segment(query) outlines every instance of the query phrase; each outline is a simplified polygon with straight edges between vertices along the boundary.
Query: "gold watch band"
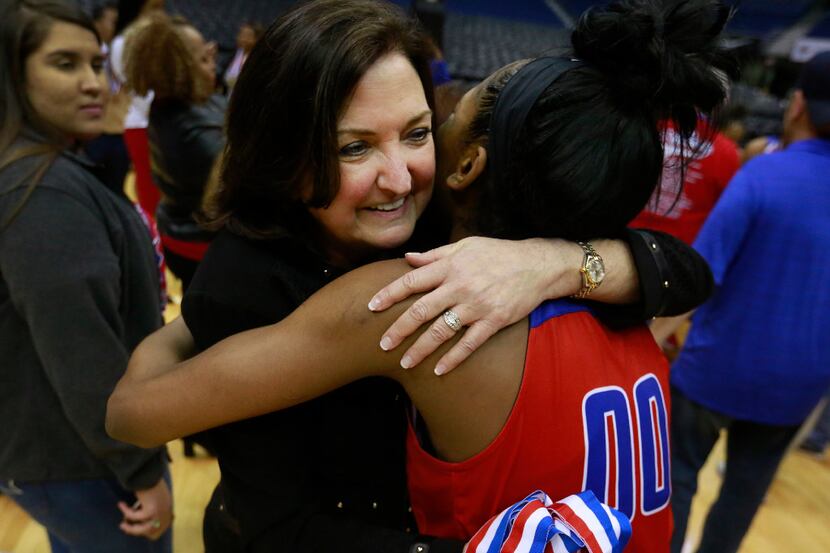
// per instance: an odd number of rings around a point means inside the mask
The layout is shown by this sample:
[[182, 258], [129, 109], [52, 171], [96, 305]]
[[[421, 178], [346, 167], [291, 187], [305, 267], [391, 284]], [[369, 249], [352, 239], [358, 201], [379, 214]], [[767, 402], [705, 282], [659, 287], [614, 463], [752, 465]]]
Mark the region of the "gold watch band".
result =
[[601, 280], [598, 282], [592, 279], [588, 271], [589, 262], [593, 260], [603, 264], [602, 258], [595, 250], [590, 242], [586, 242], [578, 241], [577, 244], [582, 248], [584, 253], [582, 265], [579, 269], [582, 279], [582, 288], [575, 294], [571, 297], [578, 299], [584, 299], [601, 284]]

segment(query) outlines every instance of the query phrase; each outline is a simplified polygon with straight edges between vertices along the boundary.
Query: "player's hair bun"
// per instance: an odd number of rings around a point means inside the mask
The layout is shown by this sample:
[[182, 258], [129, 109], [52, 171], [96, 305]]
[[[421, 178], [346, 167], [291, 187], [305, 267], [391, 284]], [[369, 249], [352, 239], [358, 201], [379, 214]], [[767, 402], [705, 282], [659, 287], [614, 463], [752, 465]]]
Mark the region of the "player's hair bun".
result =
[[718, 36], [731, 15], [731, 9], [718, 0], [622, 0], [603, 7], [594, 7], [581, 16], [572, 35], [572, 42], [576, 56], [598, 69], [608, 80], [614, 94], [621, 103], [643, 106], [643, 101], [661, 115], [675, 114], [674, 107], [680, 105], [696, 106], [704, 110], [711, 110], [724, 99], [724, 79], [713, 71], [713, 67], [732, 73], [731, 61], [718, 46]]

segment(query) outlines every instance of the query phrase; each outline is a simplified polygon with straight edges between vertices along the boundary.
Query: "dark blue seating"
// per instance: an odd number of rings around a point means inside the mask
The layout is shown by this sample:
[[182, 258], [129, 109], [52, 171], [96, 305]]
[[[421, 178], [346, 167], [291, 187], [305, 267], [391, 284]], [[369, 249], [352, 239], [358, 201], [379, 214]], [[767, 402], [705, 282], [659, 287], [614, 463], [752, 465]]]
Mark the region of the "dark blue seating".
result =
[[[563, 24], [542, 0], [514, 0], [510, 2], [499, 0], [445, 0], [447, 19], [445, 25], [444, 53], [453, 76], [467, 80], [479, 80], [500, 66], [520, 58], [538, 55], [563, 42]], [[209, 38], [219, 43], [221, 52], [225, 58], [232, 52], [237, 28], [242, 19], [253, 19], [268, 23], [295, 2], [288, 0], [252, 0], [230, 2], [225, 0], [167, 0], [170, 11], [180, 13], [190, 20]], [[411, 6], [411, 0], [392, 0], [397, 4], [407, 9]]]
[[[727, 4], [731, 4], [737, 8], [735, 16], [730, 22], [727, 29], [731, 33], [761, 38], [769, 37], [785, 30], [795, 24], [815, 4], [817, 0], [725, 0]], [[594, 5], [600, 5], [608, 2], [592, 0], [559, 0], [559, 4], [566, 8], [572, 16], [576, 18], [584, 11]]]
[[192, 22], [208, 39], [216, 41], [222, 51], [232, 51], [235, 47], [235, 38], [240, 24], [244, 21], [249, 20], [261, 22], [266, 26], [274, 19], [295, 3], [291, 0], [250, 0], [238, 1], [216, 0], [167, 0], [168, 10], [173, 13], [179, 13]]
[[[455, 78], [466, 80], [480, 80], [503, 65], [515, 60], [538, 55], [568, 41], [563, 23], [543, 0], [445, 0], [446, 17], [444, 37], [444, 55], [448, 62], [451, 74]], [[407, 0], [392, 0], [398, 5], [409, 7], [412, 2]]]
[[569, 44], [569, 33], [564, 28], [544, 25], [538, 25], [520, 21], [512, 21], [490, 17], [459, 14], [450, 12], [447, 17], [444, 36], [444, 54], [454, 78], [465, 80], [479, 80], [485, 77], [501, 66], [516, 60], [539, 55]]
[[736, 7], [735, 15], [728, 25], [727, 30], [733, 33], [763, 38], [782, 32], [796, 23], [803, 17], [815, 2], [815, 0], [729, 0], [728, 3]]
[[814, 38], [821, 38], [830, 39], [830, 14], [826, 14], [811, 30], [808, 36]]
[[546, 4], [544, 0], [513, 0], [509, 1], [499, 0], [445, 0], [445, 5], [448, 12], [463, 15], [484, 16], [516, 21], [520, 21], [543, 25], [561, 27], [562, 23], [555, 14]]
[[602, 5], [606, 3], [601, 1], [593, 0], [559, 0], [559, 4], [561, 5], [570, 13], [572, 17], [576, 18], [590, 7], [597, 5]]

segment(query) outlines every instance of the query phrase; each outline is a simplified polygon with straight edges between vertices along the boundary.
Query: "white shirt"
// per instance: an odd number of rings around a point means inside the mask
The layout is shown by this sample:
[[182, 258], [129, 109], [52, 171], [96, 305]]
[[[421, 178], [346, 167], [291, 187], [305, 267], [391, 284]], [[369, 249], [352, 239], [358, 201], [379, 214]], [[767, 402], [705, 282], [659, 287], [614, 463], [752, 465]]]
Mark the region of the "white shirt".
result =
[[[124, 124], [125, 129], [146, 129], [148, 125], [149, 112], [154, 96], [151, 90], [147, 95], [143, 96], [132, 94], [132, 101], [126, 116]], [[126, 81], [124, 65], [124, 35], [122, 34], [114, 38], [111, 44], [110, 51], [110, 61], [113, 74], [122, 84]]]

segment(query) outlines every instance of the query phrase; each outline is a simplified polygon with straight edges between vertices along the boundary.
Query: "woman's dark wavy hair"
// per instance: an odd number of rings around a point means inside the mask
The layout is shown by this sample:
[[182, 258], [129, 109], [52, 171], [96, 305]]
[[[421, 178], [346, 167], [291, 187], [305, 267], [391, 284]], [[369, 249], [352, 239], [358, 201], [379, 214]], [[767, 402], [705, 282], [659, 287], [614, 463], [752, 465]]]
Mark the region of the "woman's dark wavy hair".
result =
[[[686, 156], [692, 153], [691, 139], [702, 115], [714, 116], [726, 97], [725, 82], [715, 69], [734, 75], [734, 60], [719, 46], [719, 35], [731, 14], [730, 8], [716, 0], [624, 0], [588, 10], [581, 16], [572, 35], [573, 55], [586, 64], [567, 72], [544, 91], [531, 110], [520, 138], [516, 141], [507, 167], [511, 178], [498, 183], [486, 169], [477, 186], [481, 194], [475, 230], [488, 235], [509, 238], [544, 236], [585, 239], [618, 234], [646, 203], [659, 181], [663, 167], [662, 126], [670, 122], [684, 142]], [[467, 133], [469, 143], [486, 143], [488, 134], [500, 131], [489, 127], [497, 96], [522, 64], [513, 64], [492, 78], [481, 94], [479, 110]]]
[[[0, 171], [17, 161], [26, 157], [39, 156], [43, 160], [35, 165], [32, 173], [24, 176], [21, 182], [29, 182], [28, 187], [20, 203], [0, 225], [0, 230], [6, 228], [21, 210], [33, 192], [37, 184], [66, 145], [65, 137], [37, 114], [28, 99], [25, 87], [26, 80], [25, 69], [26, 59], [42, 45], [55, 21], [76, 25], [90, 31], [100, 41], [92, 20], [71, 0], [0, 0], [0, 123]], [[25, 133], [36, 136], [37, 140], [23, 147], [14, 146], [19, 137]]]
[[[326, 207], [339, 190], [337, 124], [359, 80], [372, 65], [385, 54], [399, 52], [409, 59], [420, 78], [429, 106], [434, 109], [428, 50], [421, 29], [396, 6], [380, 0], [315, 0], [295, 8], [274, 22], [251, 52], [232, 93], [227, 118], [227, 140], [220, 180], [205, 198], [201, 220], [210, 229], [226, 227], [233, 232], [252, 238], [272, 237], [287, 229], [297, 234], [313, 228], [307, 207]], [[304, 202], [300, 196], [304, 189], [310, 190], [310, 198]]]

